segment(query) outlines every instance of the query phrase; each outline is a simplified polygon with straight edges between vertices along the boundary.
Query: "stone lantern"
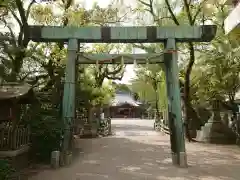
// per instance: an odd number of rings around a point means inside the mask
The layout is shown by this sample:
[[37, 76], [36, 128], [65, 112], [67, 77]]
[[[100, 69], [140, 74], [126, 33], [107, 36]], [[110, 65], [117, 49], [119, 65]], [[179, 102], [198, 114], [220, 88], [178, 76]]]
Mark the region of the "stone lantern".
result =
[[211, 143], [214, 143], [227, 144], [235, 142], [235, 139], [233, 135], [228, 128], [222, 121], [220, 114], [220, 110], [221, 102], [222, 101], [216, 100], [211, 103], [211, 112], [212, 114], [207, 123], [202, 127], [200, 131], [197, 132], [197, 138], [195, 138], [199, 141]]

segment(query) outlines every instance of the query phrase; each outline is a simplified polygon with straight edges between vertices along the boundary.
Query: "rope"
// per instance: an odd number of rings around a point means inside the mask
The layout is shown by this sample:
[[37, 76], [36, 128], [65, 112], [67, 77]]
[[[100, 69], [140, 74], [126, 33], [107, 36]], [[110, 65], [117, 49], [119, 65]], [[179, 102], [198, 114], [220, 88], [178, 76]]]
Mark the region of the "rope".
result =
[[166, 50], [165, 53], [177, 53], [179, 51], [177, 50]]

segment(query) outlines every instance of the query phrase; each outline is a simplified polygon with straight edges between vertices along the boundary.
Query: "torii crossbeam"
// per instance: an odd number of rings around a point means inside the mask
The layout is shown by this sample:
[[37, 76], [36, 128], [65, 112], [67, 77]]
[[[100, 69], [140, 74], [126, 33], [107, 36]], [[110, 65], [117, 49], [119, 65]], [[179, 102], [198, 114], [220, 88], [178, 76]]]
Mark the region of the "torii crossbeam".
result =
[[[70, 126], [75, 116], [75, 72], [76, 60], [78, 56], [79, 47], [79, 43], [164, 43], [165, 48], [164, 59], [159, 58], [159, 62], [164, 62], [167, 85], [168, 107], [172, 158], [172, 163], [183, 167], [187, 167], [186, 153], [185, 148], [184, 130], [181, 112], [179, 80], [179, 72], [177, 62], [177, 51], [176, 42], [209, 42], [215, 37], [217, 28], [213, 25], [206, 25], [202, 26], [187, 26], [155, 27], [152, 26], [146, 27], [80, 27], [40, 26], [30, 26], [29, 31], [29, 36], [31, 40], [38, 42], [68, 42], [68, 58], [66, 66], [66, 74], [64, 87], [63, 106], [63, 119], [65, 123], [64, 152], [67, 152], [69, 135], [70, 135]], [[79, 63], [86, 62], [86, 57], [82, 57], [78, 62]], [[103, 55], [95, 55], [96, 59], [100, 59]]]
[[77, 62], [77, 63], [82, 64], [98, 64], [96, 63], [103, 64], [135, 64], [133, 63], [142, 64], [153, 64], [164, 63], [164, 53], [143, 54], [100, 54], [80, 53], [78, 57], [79, 59]]
[[76, 39], [80, 42], [89, 43], [148, 43], [165, 42], [167, 39], [172, 38], [179, 42], [207, 42], [211, 41], [214, 37], [216, 33], [216, 26], [212, 25], [198, 26], [186, 26], [165, 26], [161, 27], [151, 26], [119, 27], [75, 27], [69, 26], [65, 27], [55, 26], [30, 26], [30, 37], [32, 41], [39, 42], [67, 42], [71, 39]]

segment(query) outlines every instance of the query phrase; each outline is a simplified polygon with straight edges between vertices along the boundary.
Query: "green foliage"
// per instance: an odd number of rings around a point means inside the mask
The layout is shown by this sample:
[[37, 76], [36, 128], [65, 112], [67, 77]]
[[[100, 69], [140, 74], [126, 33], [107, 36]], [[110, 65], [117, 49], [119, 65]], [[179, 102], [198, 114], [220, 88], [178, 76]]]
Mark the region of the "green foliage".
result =
[[30, 121], [27, 123], [30, 125], [31, 131], [31, 139], [32, 151], [35, 156], [36, 159], [41, 161], [48, 162], [50, 159], [51, 152], [55, 150], [60, 150], [60, 144], [62, 139], [63, 131], [63, 122], [60, 117], [59, 114], [59, 110], [54, 108], [50, 103], [49, 105], [51, 106], [45, 106], [44, 102], [41, 106], [37, 105], [34, 106], [36, 107], [31, 107], [30, 111], [31, 117]]
[[[105, 79], [114, 80], [121, 80], [123, 76], [125, 67], [123, 63], [121, 64], [116, 65], [112, 64], [102, 64], [99, 62], [95, 64], [97, 65], [90, 66], [88, 67], [89, 71], [90, 74], [91, 72], [94, 76], [96, 83], [97, 86], [100, 88]], [[100, 43], [102, 44], [94, 44], [91, 49], [89, 49], [85, 50], [89, 53], [119, 53], [125, 49], [123, 48], [127, 48], [122, 44], [105, 44]]]
[[14, 169], [7, 160], [1, 160], [0, 158], [0, 180], [10, 180], [10, 178], [15, 171]]
[[131, 92], [131, 91], [128, 85], [119, 83], [113, 83], [113, 85], [116, 91], [130, 92]]
[[85, 71], [83, 74], [81, 74], [80, 78], [77, 84], [76, 95], [79, 101], [81, 102], [82, 106], [92, 106], [99, 105], [108, 104], [112, 98], [114, 94], [114, 89], [113, 89], [110, 81], [104, 82], [101, 87], [96, 86], [96, 81], [93, 75]]
[[[161, 66], [151, 65], [147, 65], [149, 66], [139, 66], [136, 70], [136, 77], [132, 82], [132, 86], [131, 84], [130, 88], [133, 92], [137, 93], [139, 98], [144, 102], [149, 103], [153, 108], [166, 109], [167, 106], [166, 101], [167, 103], [166, 94], [166, 88], [164, 75]], [[158, 107], [155, 106], [158, 105]]]
[[216, 38], [208, 45], [203, 45], [203, 46], [199, 54], [198, 53], [196, 64], [192, 74], [192, 80], [191, 95], [192, 99], [195, 104], [205, 104], [210, 101], [216, 99], [224, 101], [229, 100], [232, 102], [234, 101], [236, 94], [240, 89], [240, 78], [239, 74], [240, 66], [240, 49], [239, 47], [240, 43], [237, 39], [230, 36], [224, 34], [224, 27], [222, 26], [227, 15], [228, 9], [219, 5], [212, 5], [212, 12], [216, 15], [212, 22], [218, 25], [218, 29]]
[[[206, 3], [206, 1], [194, 1], [187, 3], [187, 1], [174, 1], [170, 0], [160, 1], [138, 1], [139, 8], [135, 12], [142, 14], [138, 16], [143, 19], [137, 23], [146, 24], [146, 19], [142, 15], [148, 13], [154, 18], [148, 20], [150, 24], [165, 25], [191, 25], [203, 23], [207, 21], [210, 21], [218, 26], [217, 36], [211, 43], [194, 43], [193, 45], [195, 57], [194, 59], [189, 56], [190, 49], [189, 48], [189, 44], [179, 44], [178, 47], [182, 55], [180, 65], [181, 70], [180, 79], [186, 86], [186, 80], [191, 75], [189, 100], [195, 105], [203, 104], [214, 99], [220, 99], [223, 101], [228, 100], [233, 101], [237, 92], [240, 90], [239, 87], [239, 39], [237, 35], [233, 33], [229, 36], [224, 35], [224, 21], [229, 12], [229, 7], [224, 5], [217, 1], [212, 4]], [[147, 88], [145, 85], [147, 81], [150, 82], [151, 76], [146, 80], [133, 82], [134, 91], [142, 91], [138, 93], [142, 99], [154, 99], [154, 88], [149, 86]], [[162, 47], [158, 45], [136, 45], [133, 46], [139, 47], [149, 52], [157, 52], [161, 51]], [[195, 62], [193, 68], [188, 66], [190, 61]], [[186, 71], [187, 66], [191, 72], [188, 75]], [[141, 75], [145, 73], [137, 73]]]

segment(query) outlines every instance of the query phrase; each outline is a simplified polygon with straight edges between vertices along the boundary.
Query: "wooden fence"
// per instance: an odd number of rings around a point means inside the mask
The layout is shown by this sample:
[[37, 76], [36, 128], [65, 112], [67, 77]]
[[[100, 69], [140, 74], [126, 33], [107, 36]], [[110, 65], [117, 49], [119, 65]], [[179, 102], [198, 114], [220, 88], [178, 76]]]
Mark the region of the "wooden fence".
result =
[[163, 120], [158, 121], [160, 122], [155, 122], [154, 126], [155, 130], [165, 132], [163, 133], [170, 134], [168, 125], [166, 125], [163, 121]]
[[14, 129], [13, 128], [12, 126], [7, 126], [9, 127], [4, 127], [1, 129], [0, 130], [0, 150], [16, 150], [25, 145], [29, 144], [29, 138], [30, 132], [29, 128], [23, 127], [18, 127]]
[[154, 126], [155, 130], [165, 132], [163, 133], [169, 134], [170, 132], [169, 133], [168, 120], [168, 112], [169, 111], [165, 110], [161, 112], [160, 113], [160, 119], [156, 120], [155, 121]]

